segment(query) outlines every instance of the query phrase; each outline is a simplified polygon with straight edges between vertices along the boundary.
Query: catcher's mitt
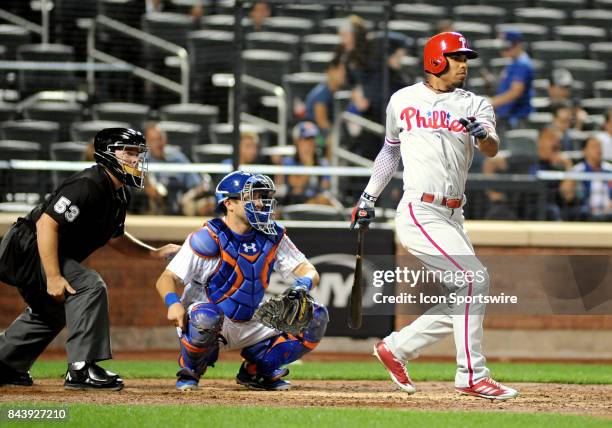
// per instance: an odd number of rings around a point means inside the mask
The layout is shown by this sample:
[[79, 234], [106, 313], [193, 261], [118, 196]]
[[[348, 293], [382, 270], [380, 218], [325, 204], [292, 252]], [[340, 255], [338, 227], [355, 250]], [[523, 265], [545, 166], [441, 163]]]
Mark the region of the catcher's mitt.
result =
[[314, 309], [313, 305], [314, 301], [305, 289], [295, 288], [287, 288], [283, 293], [268, 300], [261, 304], [254, 315], [254, 319], [256, 319], [265, 325], [280, 331], [298, 335], [305, 329], [313, 318]]

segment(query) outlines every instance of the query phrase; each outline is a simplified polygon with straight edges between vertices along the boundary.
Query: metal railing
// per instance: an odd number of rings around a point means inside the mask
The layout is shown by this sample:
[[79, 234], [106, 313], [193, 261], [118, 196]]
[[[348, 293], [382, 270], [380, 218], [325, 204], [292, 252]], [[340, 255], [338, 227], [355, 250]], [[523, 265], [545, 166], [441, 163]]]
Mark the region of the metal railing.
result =
[[[145, 32], [126, 25], [103, 15], [98, 15], [93, 21], [88, 33], [87, 44], [87, 59], [91, 64], [95, 61], [125, 65], [133, 67], [133, 74], [138, 77], [176, 93], [180, 95], [182, 103], [189, 103], [189, 83], [190, 69], [188, 51], [182, 47]], [[96, 49], [96, 30], [102, 27], [113, 30], [122, 34], [153, 46], [178, 57], [181, 76], [181, 81], [178, 83], [165, 77], [138, 66], [129, 63], [116, 57]], [[95, 89], [95, 71], [92, 67], [87, 73], [88, 88], [91, 94]]]
[[[498, 181], [529, 184], [539, 181], [559, 181], [566, 180], [589, 181], [612, 181], [612, 173], [608, 172], [602, 173], [589, 173], [566, 171], [539, 171], [536, 175], [522, 174], [496, 174], [468, 173], [468, 182], [483, 182]], [[337, 167], [311, 166], [289, 166], [265, 164], [243, 164], [239, 168], [249, 172], [276, 175], [310, 175], [323, 176], [366, 177], [371, 175], [371, 168], [343, 166]], [[60, 161], [40, 160], [23, 160], [15, 159], [0, 161], [0, 170], [34, 170], [57, 171], [79, 171], [95, 164], [93, 162]], [[216, 163], [151, 163], [147, 169], [151, 172], [172, 172], [183, 173], [187, 172], [204, 173], [228, 173], [232, 171], [231, 165]], [[401, 172], [396, 172], [394, 176], [398, 179], [402, 177]]]
[[[288, 107], [285, 90], [280, 86], [271, 83], [248, 75], [242, 74], [242, 83], [248, 87], [256, 89], [271, 95], [276, 99], [276, 105], [278, 110], [277, 123], [274, 123], [249, 113], [241, 112], [241, 120], [260, 126], [274, 133], [278, 136], [278, 145], [283, 146], [287, 145], [287, 135]], [[225, 73], [216, 73], [212, 78], [213, 84], [218, 87], [224, 87], [228, 88], [228, 123], [234, 123], [233, 111], [235, 78], [233, 74]]]
[[48, 43], [48, 25], [46, 31], [43, 30], [43, 26], [36, 24], [25, 19], [19, 16], [0, 8], [0, 19], [7, 21], [24, 28], [28, 31], [41, 35], [42, 43]]

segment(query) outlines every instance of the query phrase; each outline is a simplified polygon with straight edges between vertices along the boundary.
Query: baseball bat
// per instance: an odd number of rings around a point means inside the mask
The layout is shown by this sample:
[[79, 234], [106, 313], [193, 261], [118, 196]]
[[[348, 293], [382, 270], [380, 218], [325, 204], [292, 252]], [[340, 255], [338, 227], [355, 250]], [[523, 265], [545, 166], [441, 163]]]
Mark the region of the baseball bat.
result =
[[349, 307], [349, 314], [348, 326], [352, 329], [359, 329], [362, 324], [362, 269], [363, 247], [365, 233], [367, 230], [367, 226], [359, 226], [358, 234], [355, 269], [353, 282], [351, 291]]

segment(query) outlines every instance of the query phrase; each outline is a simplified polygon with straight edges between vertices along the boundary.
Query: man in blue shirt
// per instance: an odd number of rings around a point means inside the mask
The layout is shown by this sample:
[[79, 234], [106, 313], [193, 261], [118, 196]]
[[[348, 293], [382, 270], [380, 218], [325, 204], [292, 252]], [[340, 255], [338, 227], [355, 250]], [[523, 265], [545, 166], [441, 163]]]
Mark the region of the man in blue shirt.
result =
[[340, 89], [345, 84], [346, 76], [346, 68], [345, 64], [341, 62], [340, 58], [334, 58], [327, 67], [326, 74], [326, 81], [319, 84], [312, 89], [308, 94], [306, 100], [306, 111], [305, 120], [314, 122], [320, 130], [325, 139], [328, 133], [331, 129], [333, 121], [333, 107], [334, 93]]
[[502, 36], [507, 45], [502, 52], [502, 56], [511, 58], [512, 62], [503, 70], [497, 92], [497, 93], [491, 100], [491, 105], [495, 108], [496, 116], [503, 126], [510, 128], [515, 128], [520, 127], [521, 120], [526, 119], [533, 109], [530, 102], [533, 95], [533, 88], [532, 84], [534, 77], [534, 69], [531, 60], [526, 52], [524, 51], [522, 34], [514, 31], [508, 31]]

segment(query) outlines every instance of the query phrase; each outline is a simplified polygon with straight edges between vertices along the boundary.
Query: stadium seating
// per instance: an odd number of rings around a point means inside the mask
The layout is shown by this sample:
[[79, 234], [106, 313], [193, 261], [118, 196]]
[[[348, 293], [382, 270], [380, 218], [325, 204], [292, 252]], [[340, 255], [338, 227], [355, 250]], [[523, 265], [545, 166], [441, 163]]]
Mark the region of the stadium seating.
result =
[[60, 126], [59, 133], [59, 140], [67, 140], [71, 139], [70, 130], [73, 123], [81, 119], [83, 107], [77, 103], [71, 102], [50, 102], [46, 101], [36, 103], [25, 108], [23, 114], [25, 119], [57, 122]]
[[242, 51], [242, 56], [244, 63], [244, 73], [250, 76], [279, 85], [282, 85], [282, 76], [291, 72], [291, 63], [293, 59], [291, 54], [286, 52], [267, 50], [250, 49]]
[[341, 40], [339, 36], [335, 34], [311, 34], [306, 36], [302, 40], [302, 45], [301, 45], [303, 52], [334, 52], [336, 48], [340, 43]]
[[[5, 201], [12, 201], [16, 200], [15, 194], [19, 194], [34, 195], [34, 202], [37, 202], [41, 195], [44, 195], [48, 189], [46, 178], [49, 174], [35, 170], [0, 170], [0, 200]], [[0, 161], [13, 160], [39, 160], [41, 156], [41, 144], [33, 142], [17, 140], [0, 140]], [[30, 199], [29, 195], [26, 199]]]
[[551, 8], [546, 8], [527, 7], [523, 8], [518, 8], [514, 10], [514, 16], [517, 22], [535, 24], [539, 24], [547, 26], [556, 25], [561, 25], [565, 23], [567, 19], [567, 13], [564, 11]]
[[327, 7], [323, 5], [315, 4], [295, 4], [293, 5], [284, 5], [279, 12], [281, 16], [300, 18], [305, 19], [312, 20], [316, 23], [328, 17], [329, 12]]
[[[219, 14], [217, 15], [213, 15], [205, 16], [200, 19], [200, 25], [202, 30], [222, 31], [231, 32], [233, 35], [235, 19], [233, 15]], [[252, 24], [248, 18], [244, 18], [242, 25], [246, 28]]]
[[[221, 123], [217, 124], [211, 125], [209, 129], [211, 142], [217, 145], [224, 145], [231, 146], [233, 143], [233, 124], [225, 123]], [[258, 134], [260, 139], [260, 147], [269, 145], [268, 135], [265, 129], [259, 126], [246, 123], [241, 123], [240, 128], [241, 132], [253, 132]]]
[[489, 25], [501, 23], [507, 20], [506, 10], [500, 7], [485, 5], [480, 5], [476, 7], [473, 5], [461, 5], [453, 8], [452, 15], [459, 21], [467, 21], [478, 22]]
[[29, 31], [16, 25], [4, 24], [0, 24], [0, 45], [4, 46], [6, 50], [5, 55], [7, 59], [16, 59], [17, 47], [30, 43], [32, 39]]
[[520, 22], [510, 22], [496, 25], [495, 29], [497, 33], [503, 33], [509, 31], [517, 31], [521, 33], [525, 41], [529, 42], [545, 40], [549, 40], [549, 28], [545, 25], [536, 24]]
[[298, 66], [297, 62], [300, 50], [300, 40], [299, 36], [293, 34], [273, 32], [253, 32], [246, 35], [246, 49], [253, 50], [270, 50], [288, 53], [292, 58], [292, 69], [297, 70]]
[[[88, 143], [84, 142], [63, 142], [51, 144], [50, 154], [51, 160], [60, 161], [85, 161], [88, 148]], [[74, 174], [76, 171], [53, 171], [51, 175], [54, 187], [56, 187], [67, 178]]]
[[612, 80], [606, 80], [604, 81], [597, 81], [593, 83], [593, 89], [595, 97], [603, 97], [612, 98]]
[[199, 144], [203, 144], [209, 142], [209, 128], [211, 124], [218, 123], [219, 113], [219, 108], [215, 106], [199, 104], [174, 104], [161, 107], [159, 111], [162, 121], [170, 121], [192, 123], [200, 126], [200, 131]]
[[[339, 29], [342, 25], [346, 23], [346, 18], [345, 17], [341, 18], [331, 18], [325, 19], [319, 22], [319, 29], [320, 33], [328, 33], [337, 34]], [[370, 21], [364, 20], [364, 23], [367, 29], [370, 30], [374, 28], [374, 24]]]
[[412, 38], [416, 39], [423, 36], [425, 34], [430, 34], [433, 28], [432, 25], [426, 22], [419, 21], [401, 20], [391, 20], [388, 24], [388, 29], [405, 35]]
[[2, 122], [15, 119], [17, 115], [17, 107], [15, 103], [5, 102], [0, 102], [0, 122]]
[[108, 121], [95, 120], [93, 121], [76, 122], [72, 124], [71, 131], [72, 141], [82, 141], [93, 142], [94, 137], [101, 129], [117, 127], [126, 128], [130, 126], [127, 122]]
[[434, 24], [448, 17], [448, 12], [447, 7], [428, 4], [417, 4], [402, 3], [394, 5], [393, 9], [393, 18], [400, 20], [408, 20], [426, 22]]
[[191, 123], [171, 121], [159, 121], [159, 127], [164, 130], [167, 136], [168, 144], [179, 147], [182, 152], [189, 157], [191, 157], [193, 147], [200, 144], [201, 132], [202, 128], [200, 125]]
[[550, 40], [548, 41], [538, 41], [530, 44], [530, 49], [533, 57], [546, 62], [549, 68], [554, 60], [564, 59], [585, 58], [585, 45], [581, 43], [572, 42], [561, 40]]
[[126, 122], [133, 128], [137, 130], [141, 130], [149, 116], [150, 110], [149, 106], [142, 104], [115, 102], [105, 103], [97, 104], [92, 107], [92, 115], [95, 120]]
[[583, 9], [579, 10], [574, 10], [572, 13], [572, 19], [574, 24], [581, 25], [586, 25], [601, 28], [607, 30], [612, 27], [612, 10], [596, 9]]
[[314, 23], [309, 19], [281, 16], [271, 17], [264, 21], [263, 27], [266, 31], [288, 33], [302, 37], [313, 33]]
[[302, 72], [319, 73], [325, 73], [329, 64], [334, 58], [334, 52], [307, 52], [302, 54], [300, 58], [300, 69]]
[[[22, 95], [27, 95], [45, 90], [71, 90], [76, 89], [76, 83], [74, 72], [70, 70], [47, 70], [28, 67], [19, 72], [19, 89]], [[17, 47], [17, 59], [21, 61], [32, 61], [44, 63], [53, 62], [57, 62], [66, 63], [74, 61], [74, 48], [70, 46], [58, 44], [28, 44]]]
[[454, 30], [455, 30], [461, 33], [469, 40], [483, 39], [487, 39], [494, 36], [493, 31], [492, 25], [483, 22], [471, 21], [457, 21], [453, 23]]
[[193, 158], [195, 162], [200, 163], [220, 163], [226, 159], [231, 158], [233, 151], [232, 145], [226, 144], [206, 144], [204, 145], [199, 145], [194, 147], [192, 151]]
[[42, 159], [49, 159], [50, 155], [50, 145], [59, 141], [59, 137], [60, 125], [56, 122], [32, 120], [16, 120], [12, 121], [7, 121], [0, 124], [0, 135], [2, 139], [7, 140], [27, 141], [39, 144], [38, 151]]

